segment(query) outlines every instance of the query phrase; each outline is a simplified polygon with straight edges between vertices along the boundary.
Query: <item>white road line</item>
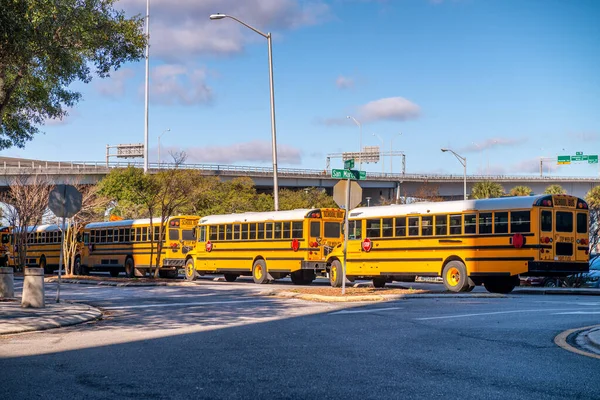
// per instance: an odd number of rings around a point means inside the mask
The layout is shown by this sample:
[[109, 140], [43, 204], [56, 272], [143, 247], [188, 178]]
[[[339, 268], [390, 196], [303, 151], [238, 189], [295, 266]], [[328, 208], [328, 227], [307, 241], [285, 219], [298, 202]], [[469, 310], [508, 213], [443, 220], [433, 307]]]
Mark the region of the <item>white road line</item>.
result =
[[532, 309], [530, 310], [519, 310], [505, 311], [482, 313], [465, 314], [444, 316], [430, 317], [416, 318], [416, 320], [428, 320], [443, 319], [462, 318], [479, 316], [496, 315], [503, 314], [526, 313], [534, 312], [538, 313], [542, 312], [559, 311], [572, 311], [568, 309]]
[[600, 311], [575, 311], [571, 312], [567, 312], [555, 313], [552, 315], [572, 315], [576, 314], [579, 315], [596, 314], [600, 314]]
[[329, 315], [342, 314], [349, 314], [366, 313], [370, 313], [382, 311], [394, 310], [401, 309], [400, 307], [392, 307], [388, 308], [380, 308], [364, 310], [343, 310], [330, 313]]
[[100, 306], [101, 309], [108, 310], [133, 309], [140, 308], [155, 308], [160, 307], [183, 306], [187, 306], [210, 305], [229, 304], [242, 303], [249, 303], [268, 302], [272, 300], [235, 300], [233, 301], [226, 301], [204, 302], [198, 302], [176, 303], [171, 303], [149, 304], [142, 305], [122, 306], [104, 307]]

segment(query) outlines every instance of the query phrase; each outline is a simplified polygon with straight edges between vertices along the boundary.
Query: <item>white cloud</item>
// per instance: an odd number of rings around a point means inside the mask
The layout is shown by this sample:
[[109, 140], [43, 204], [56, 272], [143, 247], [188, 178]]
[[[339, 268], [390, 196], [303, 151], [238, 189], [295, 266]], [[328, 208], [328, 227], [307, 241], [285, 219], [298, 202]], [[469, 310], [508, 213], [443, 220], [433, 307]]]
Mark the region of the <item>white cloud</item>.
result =
[[470, 153], [482, 152], [489, 149], [495, 148], [506, 147], [510, 147], [517, 146], [526, 142], [527, 142], [527, 138], [491, 138], [483, 141], [478, 141], [471, 144], [467, 146], [462, 147], [456, 150], [457, 152]]
[[417, 118], [420, 113], [420, 108], [419, 106], [404, 98], [400, 97], [392, 97], [390, 98], [385, 98], [373, 101], [359, 107], [358, 114], [358, 118], [360, 122], [366, 122], [382, 120], [397, 120], [402, 121]]
[[150, 87], [150, 101], [166, 105], [178, 104], [185, 105], [201, 104], [210, 103], [213, 98], [213, 92], [206, 82], [206, 69], [202, 68], [198, 68], [192, 69], [182, 65], [170, 64], [166, 64], [154, 68], [151, 72]]
[[336, 86], [340, 89], [346, 89], [353, 88], [354, 86], [354, 79], [348, 77], [340, 76], [336, 79]]
[[96, 90], [102, 95], [109, 97], [116, 98], [122, 96], [125, 92], [125, 84], [130, 78], [134, 76], [133, 70], [129, 68], [123, 68], [111, 73], [110, 77], [98, 81], [95, 85]]
[[[238, 143], [227, 146], [218, 146], [196, 147], [183, 149], [188, 156], [188, 162], [228, 164], [248, 162], [253, 164], [254, 162], [272, 164], [272, 145], [270, 141], [256, 141], [243, 143]], [[299, 149], [283, 144], [278, 144], [277, 149], [278, 167], [282, 164], [290, 164], [297, 165], [301, 164], [302, 153]]]
[[[225, 13], [241, 19], [246, 23], [265, 33], [272, 29], [278, 34], [293, 29], [316, 24], [329, 17], [329, 6], [322, 0], [315, 0], [311, 2], [296, 0], [202, 0], [153, 0], [150, 5], [150, 36], [151, 54], [165, 60], [184, 59], [206, 53], [223, 54], [237, 53], [243, 50], [245, 44], [263, 39], [240, 24], [230, 19], [213, 21], [209, 20], [209, 16], [214, 13]], [[145, 15], [146, 0], [121, 0], [117, 6], [125, 9], [128, 15]]]

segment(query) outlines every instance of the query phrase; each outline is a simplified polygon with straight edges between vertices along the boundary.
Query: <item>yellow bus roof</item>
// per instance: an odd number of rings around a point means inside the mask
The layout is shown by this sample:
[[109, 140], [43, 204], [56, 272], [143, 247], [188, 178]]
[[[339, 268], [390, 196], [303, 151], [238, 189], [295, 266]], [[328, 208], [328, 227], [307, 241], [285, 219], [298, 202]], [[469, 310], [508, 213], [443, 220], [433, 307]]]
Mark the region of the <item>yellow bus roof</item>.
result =
[[[114, 221], [102, 222], [98, 222], [90, 223], [85, 226], [86, 229], [95, 229], [121, 227], [128, 227], [142, 225], [150, 225], [150, 218], [146, 218], [144, 219], [134, 219]], [[175, 218], [183, 218], [198, 219], [198, 216], [182, 215], [178, 215], [176, 216], [172, 216], [165, 221], [167, 222]], [[153, 217], [152, 220], [153, 225], [157, 225], [160, 224], [160, 217]]]
[[322, 209], [294, 209], [296, 210], [280, 211], [254, 212], [237, 213], [222, 215], [214, 215], [202, 217], [199, 222], [200, 225], [206, 225], [228, 223], [259, 222], [268, 221], [299, 221], [304, 220], [309, 212], [315, 211], [319, 211]]

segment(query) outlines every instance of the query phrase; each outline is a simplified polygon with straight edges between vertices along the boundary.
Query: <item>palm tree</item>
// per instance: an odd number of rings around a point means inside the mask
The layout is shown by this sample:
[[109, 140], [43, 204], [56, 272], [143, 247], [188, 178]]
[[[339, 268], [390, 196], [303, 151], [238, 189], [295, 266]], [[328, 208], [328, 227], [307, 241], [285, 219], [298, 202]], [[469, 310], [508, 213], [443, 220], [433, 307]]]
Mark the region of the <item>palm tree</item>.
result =
[[490, 181], [481, 181], [483, 182], [478, 182], [473, 185], [471, 193], [471, 198], [477, 199], [494, 198], [500, 197], [504, 194], [504, 190], [502, 186], [498, 183]]
[[544, 194], [565, 194], [568, 192], [567, 191], [557, 184], [554, 184], [550, 185], [545, 189]]
[[588, 204], [590, 221], [589, 222], [589, 233], [590, 237], [589, 240], [590, 250], [592, 251], [596, 250], [598, 243], [599, 239], [600, 227], [600, 185], [593, 188], [586, 194], [585, 199]]
[[532, 190], [530, 187], [526, 186], [515, 186], [510, 190], [509, 194], [512, 196], [529, 196], [532, 194]]

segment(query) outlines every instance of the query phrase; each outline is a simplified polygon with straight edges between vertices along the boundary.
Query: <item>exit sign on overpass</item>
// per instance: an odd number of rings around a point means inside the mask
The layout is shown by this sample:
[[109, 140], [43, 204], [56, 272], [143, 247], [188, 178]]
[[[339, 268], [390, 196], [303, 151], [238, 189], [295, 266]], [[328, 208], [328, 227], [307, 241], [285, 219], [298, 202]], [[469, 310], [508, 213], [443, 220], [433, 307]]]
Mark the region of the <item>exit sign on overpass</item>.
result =
[[581, 152], [577, 152], [577, 154], [573, 156], [564, 155], [557, 157], [557, 163], [560, 165], [564, 165], [571, 164], [571, 162], [586, 162], [586, 160], [588, 164], [598, 164], [598, 155], [585, 155]]

